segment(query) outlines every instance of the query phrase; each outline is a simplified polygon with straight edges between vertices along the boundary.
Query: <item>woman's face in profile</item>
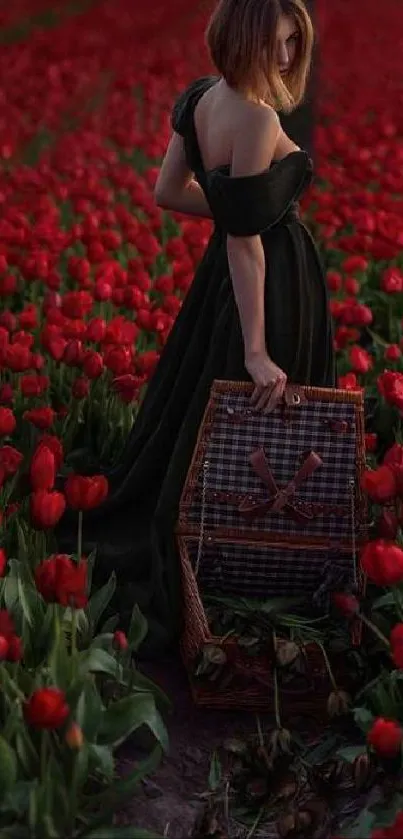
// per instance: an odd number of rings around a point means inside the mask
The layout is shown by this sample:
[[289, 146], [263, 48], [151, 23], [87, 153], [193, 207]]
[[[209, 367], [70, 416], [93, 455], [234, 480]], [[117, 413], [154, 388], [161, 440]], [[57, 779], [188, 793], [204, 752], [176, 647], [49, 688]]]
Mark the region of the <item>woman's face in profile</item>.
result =
[[291, 67], [295, 57], [298, 41], [300, 35], [298, 26], [292, 16], [281, 15], [278, 24], [276, 36], [276, 53], [278, 68], [281, 75], [285, 76]]

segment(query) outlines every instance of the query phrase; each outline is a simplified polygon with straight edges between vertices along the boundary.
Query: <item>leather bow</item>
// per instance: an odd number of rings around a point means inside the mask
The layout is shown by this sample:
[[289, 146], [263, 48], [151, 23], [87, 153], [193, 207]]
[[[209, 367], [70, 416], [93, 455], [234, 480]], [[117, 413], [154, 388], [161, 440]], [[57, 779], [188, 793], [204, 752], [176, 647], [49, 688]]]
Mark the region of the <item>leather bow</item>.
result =
[[312, 511], [303, 508], [293, 502], [293, 497], [296, 491], [305, 480], [312, 475], [315, 470], [323, 464], [322, 459], [314, 451], [310, 452], [292, 479], [284, 488], [278, 488], [268, 463], [264, 450], [260, 448], [250, 455], [250, 461], [257, 475], [262, 479], [269, 491], [269, 498], [264, 501], [251, 501], [248, 497], [244, 498], [239, 507], [239, 513], [250, 518], [259, 517], [267, 513], [284, 511], [298, 521], [313, 518]]

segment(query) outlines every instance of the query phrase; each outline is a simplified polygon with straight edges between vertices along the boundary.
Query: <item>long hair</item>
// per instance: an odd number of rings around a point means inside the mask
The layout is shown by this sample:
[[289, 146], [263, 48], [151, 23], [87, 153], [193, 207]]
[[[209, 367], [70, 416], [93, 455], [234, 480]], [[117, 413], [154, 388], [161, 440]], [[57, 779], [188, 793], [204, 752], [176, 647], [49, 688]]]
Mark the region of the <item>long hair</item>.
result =
[[[229, 86], [236, 89], [248, 88], [259, 96], [259, 91], [266, 87], [266, 100], [278, 110], [288, 112], [298, 106], [303, 100], [310, 68], [314, 38], [312, 22], [302, 0], [220, 0], [211, 17], [206, 30], [206, 40], [212, 61]], [[276, 37], [278, 23], [281, 15], [293, 17], [298, 31], [298, 38], [295, 57], [285, 78], [281, 77], [277, 64], [277, 52]]]

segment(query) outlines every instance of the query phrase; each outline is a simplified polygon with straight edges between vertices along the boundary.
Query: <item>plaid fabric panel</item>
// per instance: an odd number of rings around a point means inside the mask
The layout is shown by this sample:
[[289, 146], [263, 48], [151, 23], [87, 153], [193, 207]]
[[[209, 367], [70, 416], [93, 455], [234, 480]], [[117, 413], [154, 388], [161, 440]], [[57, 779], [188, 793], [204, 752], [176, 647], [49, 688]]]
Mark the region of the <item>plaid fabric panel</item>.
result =
[[[280, 596], [299, 596], [312, 595], [318, 590], [329, 555], [322, 551], [309, 549], [290, 549], [262, 546], [251, 547], [234, 544], [204, 545], [199, 565], [198, 582], [201, 593], [229, 596], [238, 596], [262, 599]], [[343, 581], [354, 583], [354, 566], [351, 555], [339, 554], [335, 561], [343, 576]], [[192, 565], [196, 567], [197, 546], [193, 543], [188, 546]]]
[[[268, 417], [251, 411], [249, 397], [244, 395], [223, 394], [218, 400], [206, 453], [208, 464], [205, 475], [206, 502], [204, 506], [206, 530], [222, 527], [290, 535], [321, 536], [337, 540], [351, 540], [353, 523], [352, 508], [353, 496], [351, 484], [356, 478], [356, 440], [355, 409], [353, 404], [312, 401], [290, 410], [286, 420], [280, 408]], [[323, 464], [296, 490], [295, 499], [310, 504], [340, 506], [345, 512], [316, 513], [314, 518], [305, 522], [296, 521], [283, 511], [276, 513], [268, 512], [262, 517], [247, 520], [237, 511], [238, 502], [214, 498], [214, 492], [251, 495], [255, 501], [264, 501], [270, 495], [262, 480], [255, 473], [249, 459], [250, 454], [261, 446], [264, 450], [267, 460], [278, 487], [285, 487], [312, 449], [323, 459]], [[200, 524], [203, 475], [200, 469], [198, 485], [188, 516], [189, 523]], [[343, 432], [332, 430], [332, 422], [348, 422], [348, 430]]]

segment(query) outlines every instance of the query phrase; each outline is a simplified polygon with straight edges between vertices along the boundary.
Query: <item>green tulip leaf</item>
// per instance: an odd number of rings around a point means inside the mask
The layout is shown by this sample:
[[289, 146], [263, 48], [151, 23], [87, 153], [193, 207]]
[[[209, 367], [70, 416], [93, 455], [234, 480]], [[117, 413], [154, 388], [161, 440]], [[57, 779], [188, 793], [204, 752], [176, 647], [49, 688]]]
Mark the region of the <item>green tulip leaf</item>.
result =
[[116, 575], [113, 571], [108, 581], [104, 586], [94, 593], [90, 599], [86, 608], [87, 617], [88, 617], [93, 634], [94, 633], [101, 617], [109, 604], [116, 590]]
[[90, 673], [101, 673], [112, 677], [120, 683], [122, 680], [122, 669], [116, 658], [108, 652], [101, 648], [93, 647], [81, 654], [80, 669], [80, 675], [84, 676]]
[[130, 669], [130, 683], [131, 687], [139, 691], [151, 692], [154, 696], [157, 703], [165, 709], [171, 709], [172, 704], [169, 698], [160, 687], [152, 682], [153, 681], [139, 671], [136, 667], [132, 666]]
[[107, 634], [111, 633], [113, 634], [117, 627], [119, 622], [119, 615], [111, 615], [105, 622], [102, 626], [101, 630], [101, 634]]
[[344, 839], [368, 839], [370, 836], [372, 831], [375, 826], [376, 816], [369, 810], [364, 808], [360, 813], [357, 819], [347, 828], [343, 827], [342, 832]]
[[130, 649], [137, 652], [148, 633], [148, 624], [146, 619], [142, 614], [137, 604], [136, 604], [133, 609], [130, 622], [129, 630], [127, 635]]
[[75, 759], [75, 782], [78, 789], [84, 786], [88, 780], [89, 773], [90, 751], [90, 746], [85, 742], [76, 754]]
[[223, 774], [221, 762], [218, 755], [216, 751], [213, 754], [210, 765], [208, 780], [208, 789], [213, 792], [217, 790], [221, 783]]
[[17, 777], [17, 759], [14, 751], [8, 742], [0, 734], [0, 801], [9, 793], [16, 781]]
[[[16, 617], [19, 612], [18, 603], [19, 594], [18, 589], [18, 580], [12, 573], [10, 568], [9, 572], [5, 578], [4, 583], [3, 597], [6, 609]], [[11, 560], [9, 564], [10, 566]]]
[[370, 728], [374, 719], [372, 714], [367, 708], [363, 707], [358, 707], [353, 710], [353, 713], [355, 722], [365, 735]]
[[34, 611], [37, 604], [38, 597], [32, 589], [30, 591], [19, 575], [17, 579], [17, 588], [20, 606], [25, 619], [30, 628], [33, 628], [34, 618]]
[[55, 620], [53, 625], [54, 627], [54, 642], [49, 661], [49, 669], [53, 683], [62, 690], [66, 691], [71, 683], [72, 679], [72, 674], [73, 662], [68, 650], [66, 637], [57, 620]]
[[29, 734], [27, 728], [21, 727], [17, 733], [15, 739], [15, 747], [18, 758], [25, 772], [28, 776], [32, 776], [34, 774], [37, 763], [37, 753]]
[[[106, 829], [105, 823], [112, 819], [117, 810], [122, 806], [123, 801], [132, 796], [143, 779], [154, 772], [161, 760], [162, 752], [160, 747], [156, 746], [149, 756], [137, 765], [131, 773], [117, 781], [107, 789], [98, 794], [90, 797], [89, 807], [92, 812], [95, 805], [100, 806], [100, 811], [86, 826], [79, 834], [80, 839], [98, 839], [100, 830]], [[131, 837], [136, 836], [135, 828], [131, 827]], [[140, 838], [145, 833], [140, 830], [137, 834]]]
[[108, 781], [112, 781], [115, 771], [115, 762], [113, 754], [109, 747], [92, 744], [89, 747], [89, 759], [94, 770], [100, 772]]
[[25, 523], [23, 519], [17, 517], [16, 522], [17, 535], [18, 553], [18, 558], [26, 562], [27, 562], [29, 555], [27, 535], [25, 531]]
[[114, 703], [104, 710], [101, 725], [98, 736], [98, 742], [103, 745], [117, 746], [124, 742], [133, 732], [145, 725], [152, 732], [157, 741], [166, 752], [168, 748], [168, 736], [165, 726], [157, 709], [153, 695], [144, 692], [126, 697]]
[[337, 751], [337, 757], [340, 758], [348, 763], [354, 763], [357, 758], [366, 753], [366, 749], [362, 746], [348, 746], [343, 748], [342, 748]]
[[[4, 797], [0, 803], [0, 813], [4, 813], [20, 820], [26, 815], [29, 805], [30, 781], [16, 781], [12, 788]], [[3, 833], [3, 828], [1, 828], [0, 834], [3, 839], [3, 835], [9, 835]]]
[[96, 559], [96, 555], [97, 551], [95, 547], [88, 556], [87, 559], [87, 591], [89, 596], [92, 588], [92, 581], [93, 571]]
[[76, 706], [74, 716], [77, 723], [82, 729], [86, 740], [90, 743], [94, 742], [102, 720], [102, 716], [104, 708], [101, 698], [93, 681], [86, 681], [84, 685]]

